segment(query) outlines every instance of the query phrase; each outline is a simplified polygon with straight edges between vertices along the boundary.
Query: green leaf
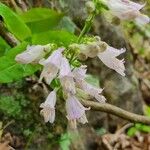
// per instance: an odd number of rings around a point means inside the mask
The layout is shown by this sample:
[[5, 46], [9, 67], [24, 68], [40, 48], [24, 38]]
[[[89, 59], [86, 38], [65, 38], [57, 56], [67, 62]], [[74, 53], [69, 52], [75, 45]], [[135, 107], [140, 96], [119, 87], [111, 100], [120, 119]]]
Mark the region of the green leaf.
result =
[[3, 19], [5, 24], [6, 24], [7, 29], [13, 34], [15, 35], [13, 36], [17, 36], [15, 37], [22, 41], [27, 38], [31, 36], [31, 32], [30, 30], [20, 17], [16, 14], [9, 8], [5, 5], [1, 3], [0, 4], [0, 17], [1, 15]]
[[32, 65], [28, 64], [28, 65], [19, 64], [14, 60], [16, 55], [21, 52], [25, 50], [27, 45], [27, 43], [23, 43], [18, 46], [14, 48], [13, 48], [9, 51], [8, 51], [6, 56], [0, 57], [0, 83], [7, 83], [15, 81], [27, 76], [31, 75], [35, 72], [40, 68], [39, 65]]
[[10, 49], [10, 47], [2, 37], [0, 37], [0, 56], [3, 56], [5, 52], [9, 49]]
[[32, 33], [37, 33], [46, 31], [52, 29], [58, 25], [63, 15], [59, 13], [56, 12], [56, 11], [46, 8], [33, 8], [29, 10], [28, 11], [23, 13], [22, 15], [21, 13], [21, 17], [28, 26], [31, 29]]
[[138, 130], [136, 129], [138, 128], [132, 127], [128, 129], [130, 130], [127, 131], [127, 135], [130, 136], [134, 136]]
[[60, 143], [60, 146], [61, 150], [69, 150], [70, 148], [69, 147], [71, 143], [69, 135], [67, 133], [62, 135], [59, 143]]
[[57, 28], [59, 29], [63, 29], [69, 32], [74, 33], [76, 28], [76, 25], [75, 24], [70, 18], [65, 16], [66, 17], [63, 17], [59, 24]]
[[144, 125], [142, 125], [141, 130], [141, 131], [149, 133], [150, 131], [150, 126]]
[[146, 105], [144, 107], [144, 114], [149, 117], [150, 117], [150, 106]]
[[77, 41], [77, 37], [73, 34], [66, 31], [60, 30], [55, 30], [53, 31], [49, 31], [37, 34], [34, 34], [32, 38], [32, 44], [40, 44], [45, 45], [43, 44], [53, 43], [53, 42], [59, 45], [60, 46], [62, 45], [67, 46], [72, 43]]

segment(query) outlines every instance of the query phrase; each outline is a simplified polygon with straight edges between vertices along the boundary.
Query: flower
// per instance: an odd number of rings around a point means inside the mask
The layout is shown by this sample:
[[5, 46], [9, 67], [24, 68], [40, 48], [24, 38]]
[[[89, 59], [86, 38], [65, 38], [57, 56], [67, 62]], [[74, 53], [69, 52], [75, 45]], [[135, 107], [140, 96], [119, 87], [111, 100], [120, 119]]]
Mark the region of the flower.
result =
[[142, 5], [131, 1], [129, 0], [107, 0], [106, 3], [106, 4], [111, 11], [113, 15], [114, 15], [123, 20], [134, 20], [138, 23], [143, 25], [148, 23], [150, 22], [150, 18], [147, 16], [140, 13], [140, 10], [146, 5], [144, 4]]
[[73, 71], [73, 73], [75, 81], [77, 87], [81, 89], [88, 94], [93, 97], [100, 102], [103, 103], [106, 101], [105, 97], [101, 95], [101, 92], [104, 90], [100, 88], [97, 88], [93, 86], [85, 81], [86, 73], [86, 67], [85, 65], [83, 66], [78, 67], [80, 68], [75, 68]]
[[23, 52], [17, 55], [15, 59], [17, 62], [24, 64], [32, 63], [33, 62], [37, 62], [46, 55], [46, 53], [50, 51], [50, 44], [48, 44], [43, 46], [41, 45], [35, 45], [29, 46], [28, 44], [27, 48], [28, 49]]
[[87, 66], [86, 65], [82, 65], [79, 67], [74, 69], [73, 71], [73, 75], [76, 80], [84, 80], [86, 76]]
[[114, 70], [123, 76], [125, 76], [125, 72], [124, 74], [125, 69], [124, 62], [125, 62], [124, 59], [120, 60], [116, 58], [118, 56], [126, 51], [126, 50], [122, 48], [122, 49], [119, 50], [112, 47], [108, 46], [106, 50], [103, 52], [98, 54], [99, 59], [107, 66], [112, 69]]
[[55, 119], [55, 111], [56, 97], [56, 91], [55, 90], [51, 92], [48, 96], [45, 102], [40, 105], [40, 108], [43, 108], [40, 113], [42, 114], [40, 115], [43, 115], [45, 122], [48, 122], [53, 123]]
[[105, 103], [106, 99], [102, 94], [101, 96], [101, 94], [103, 90], [103, 89], [95, 87], [88, 83], [84, 80], [80, 81], [82, 80], [78, 81], [80, 80], [76, 81], [76, 86], [81, 89], [88, 94], [93, 97], [98, 101], [101, 103]]
[[43, 78], [44, 78], [47, 84], [50, 84], [52, 80], [56, 77], [60, 67], [61, 63], [62, 56], [62, 52], [64, 49], [65, 48], [60, 48], [58, 49], [51, 54], [46, 60], [44, 59], [40, 60], [40, 62], [39, 63], [44, 66], [44, 68], [40, 76], [39, 82], [41, 82]]
[[76, 93], [74, 79], [73, 81], [73, 76], [71, 70], [71, 68], [68, 61], [65, 57], [62, 57], [60, 70], [59, 75], [60, 81], [63, 88], [64, 92], [69, 92], [73, 94], [74, 94]]
[[89, 108], [85, 108], [79, 101], [75, 96], [71, 95], [69, 95], [67, 100], [66, 101], [66, 107], [67, 115], [67, 119], [73, 123], [74, 125], [76, 120], [81, 123], [84, 124], [88, 122], [85, 114], [85, 110], [89, 110]]

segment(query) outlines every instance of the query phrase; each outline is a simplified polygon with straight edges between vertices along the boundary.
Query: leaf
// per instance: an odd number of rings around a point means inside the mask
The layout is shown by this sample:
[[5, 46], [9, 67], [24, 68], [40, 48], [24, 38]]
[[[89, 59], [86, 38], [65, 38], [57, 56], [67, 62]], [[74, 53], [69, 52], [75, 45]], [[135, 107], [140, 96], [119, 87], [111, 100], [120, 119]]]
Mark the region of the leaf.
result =
[[1, 3], [0, 4], [0, 17], [1, 15], [3, 19], [5, 24], [6, 24], [7, 29], [13, 34], [15, 35], [13, 36], [17, 36], [15, 37], [22, 41], [27, 38], [31, 36], [31, 32], [30, 30], [20, 17], [16, 14], [9, 8], [5, 5]]
[[61, 150], [69, 150], [70, 148], [69, 147], [71, 143], [69, 135], [67, 133], [62, 135], [59, 143], [60, 143]]
[[56, 11], [46, 8], [33, 8], [29, 10], [28, 11], [23, 13], [22, 15], [21, 13], [21, 17], [28, 26], [31, 29], [32, 33], [37, 33], [46, 31], [52, 29], [58, 25], [63, 15], [56, 12]]
[[149, 117], [150, 117], [150, 106], [146, 105], [144, 105], [144, 114]]
[[135, 135], [138, 130], [136, 129], [138, 128], [132, 127], [128, 129], [127, 134], [127, 135], [131, 137]]
[[66, 17], [63, 17], [58, 26], [58, 29], [63, 29], [69, 32], [74, 33], [75, 32], [76, 26], [74, 22], [68, 17], [64, 16]]
[[0, 37], [0, 56], [3, 56], [5, 52], [9, 49], [10, 49], [10, 47], [2, 37]]
[[25, 77], [31, 75], [39, 69], [39, 66], [37, 65], [32, 65], [28, 64], [28, 65], [19, 64], [14, 60], [16, 55], [17, 54], [25, 50], [25, 49], [27, 45], [27, 43], [23, 42], [25, 43], [23, 43], [16, 47], [11, 49], [12, 50], [8, 51], [6, 56], [0, 57], [0, 83], [7, 83], [15, 81], [21, 79], [23, 77]]
[[32, 38], [32, 44], [41, 44], [45, 45], [43, 44], [53, 43], [53, 42], [59, 45], [59, 46], [62, 45], [67, 46], [72, 43], [77, 41], [77, 37], [73, 34], [63, 30], [56, 30], [52, 31], [49, 31], [37, 34], [34, 34]]

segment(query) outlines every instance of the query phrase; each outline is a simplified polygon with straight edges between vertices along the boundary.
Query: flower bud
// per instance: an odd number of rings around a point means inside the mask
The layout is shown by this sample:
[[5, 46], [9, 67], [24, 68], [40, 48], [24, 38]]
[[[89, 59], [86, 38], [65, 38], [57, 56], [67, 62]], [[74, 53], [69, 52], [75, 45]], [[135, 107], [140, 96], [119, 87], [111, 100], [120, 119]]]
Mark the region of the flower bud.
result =
[[92, 1], [88, 1], [87, 3], [86, 1], [86, 7], [87, 11], [89, 14], [95, 11], [95, 5]]

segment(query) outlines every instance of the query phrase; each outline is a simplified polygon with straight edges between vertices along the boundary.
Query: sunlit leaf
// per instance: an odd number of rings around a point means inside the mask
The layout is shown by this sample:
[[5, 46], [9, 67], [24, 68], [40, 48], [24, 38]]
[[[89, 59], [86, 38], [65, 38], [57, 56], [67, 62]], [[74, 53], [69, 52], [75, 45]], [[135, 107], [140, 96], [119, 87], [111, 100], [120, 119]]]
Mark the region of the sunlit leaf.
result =
[[28, 26], [32, 31], [33, 33], [37, 33], [46, 31], [52, 29], [57, 26], [61, 19], [63, 15], [59, 13], [56, 12], [56, 11], [46, 8], [33, 8], [29, 10], [28, 11], [23, 13], [22, 15], [21, 13], [21, 17]]
[[20, 40], [23, 40], [29, 37], [30, 35], [31, 37], [31, 33], [30, 30], [26, 25], [17, 14], [16, 14], [9, 8], [5, 5], [1, 3], [0, 4], [0, 17], [1, 15], [7, 28], [12, 34]]
[[1, 57], [0, 58], [0, 83], [7, 83], [12, 82], [24, 77], [31, 75], [40, 68], [39, 67], [38, 65], [29, 65], [31, 64], [27, 65], [19, 64], [14, 60], [16, 55], [17, 54], [25, 50], [27, 45], [27, 43], [22, 43], [22, 44], [10, 50], [5, 56]]
[[2, 37], [0, 37], [0, 56], [3, 56], [5, 52], [9, 49], [10, 49], [10, 47]]
[[53, 31], [49, 31], [33, 35], [32, 40], [32, 44], [44, 44], [42, 45], [47, 44], [53, 42], [54, 42], [59, 45], [64, 45], [66, 46], [70, 44], [71, 43], [75, 42], [77, 39], [77, 37], [73, 34], [66, 31], [60, 30], [55, 30]]

